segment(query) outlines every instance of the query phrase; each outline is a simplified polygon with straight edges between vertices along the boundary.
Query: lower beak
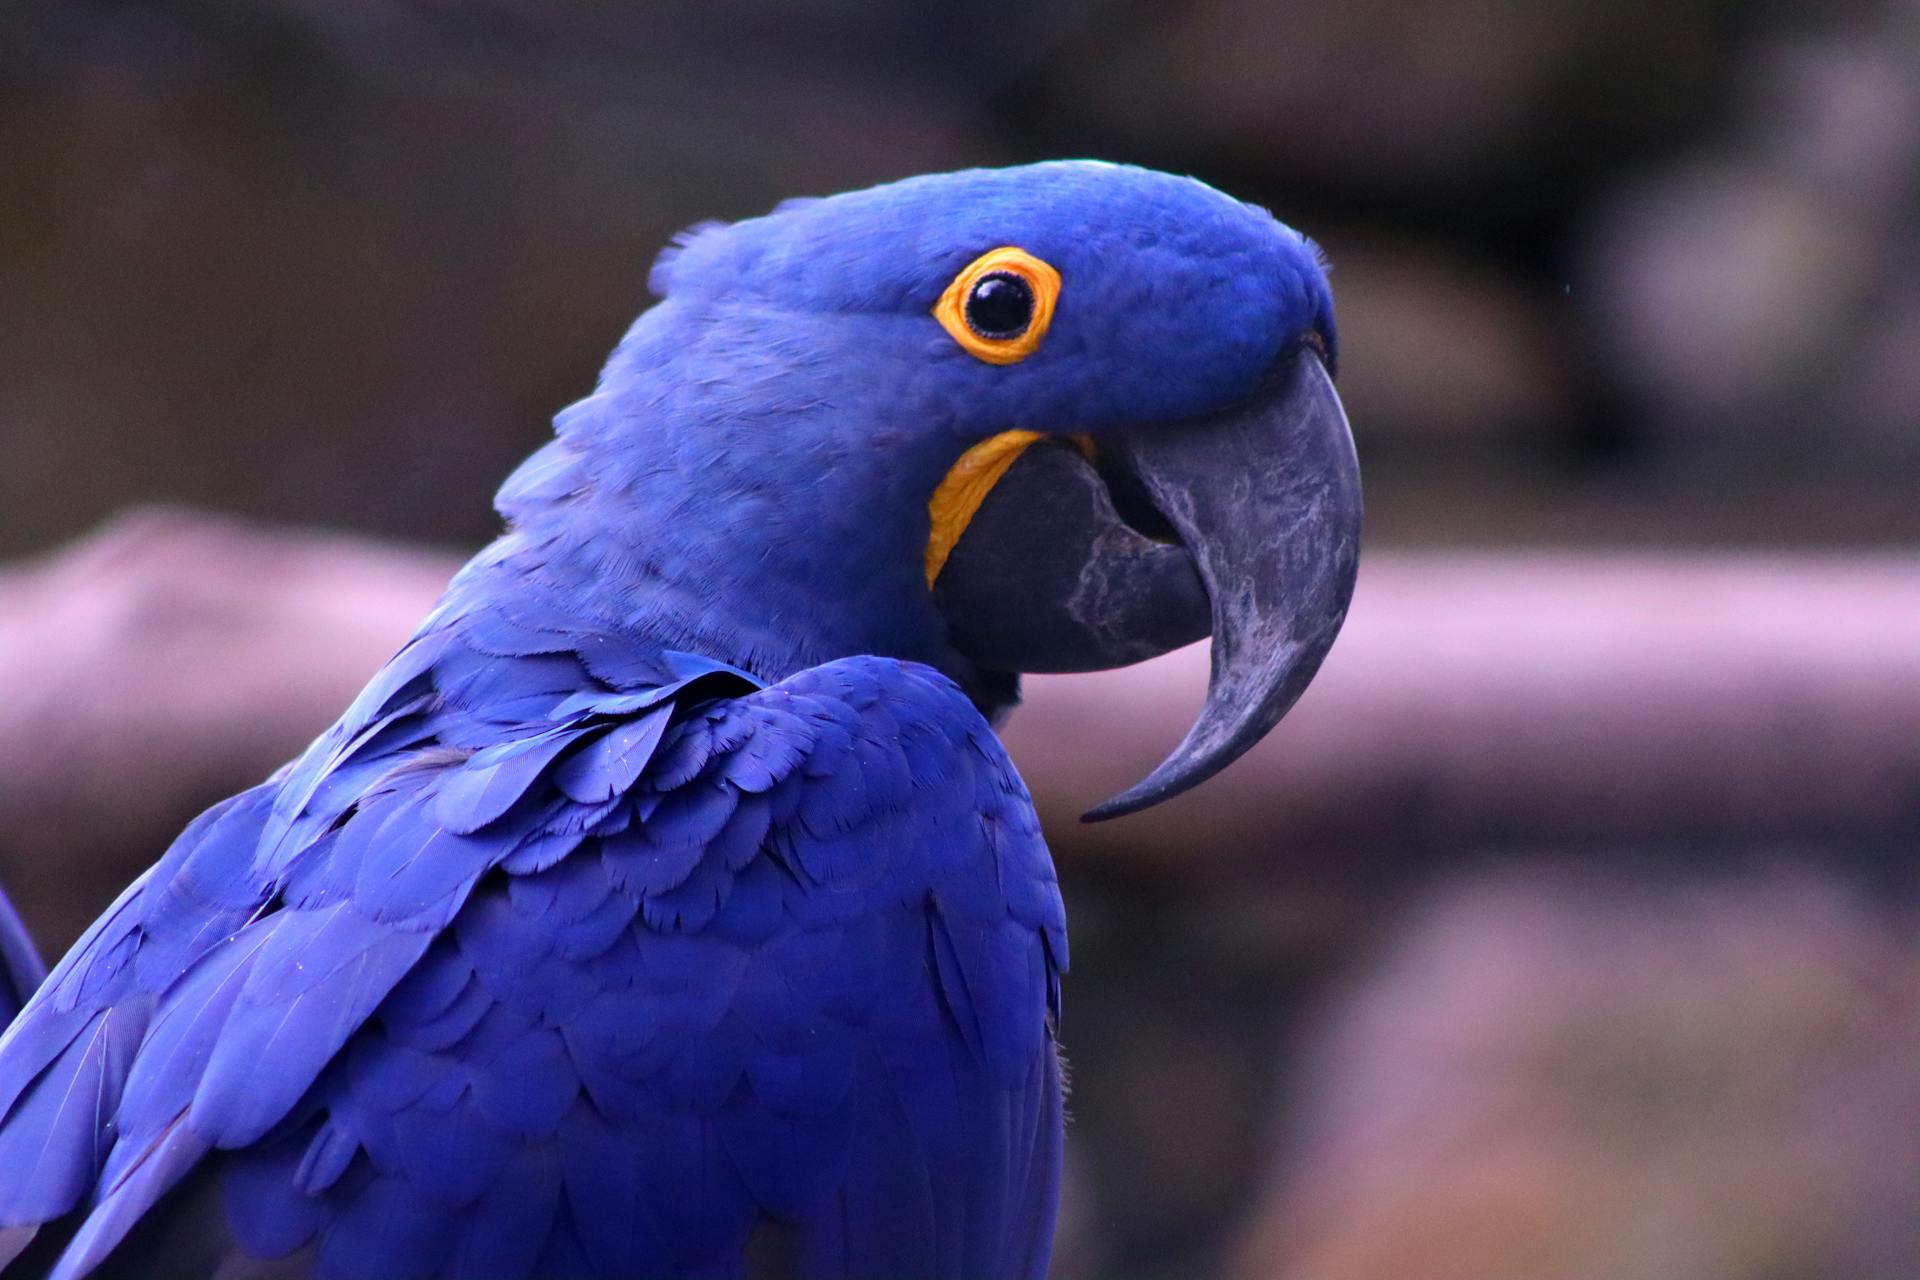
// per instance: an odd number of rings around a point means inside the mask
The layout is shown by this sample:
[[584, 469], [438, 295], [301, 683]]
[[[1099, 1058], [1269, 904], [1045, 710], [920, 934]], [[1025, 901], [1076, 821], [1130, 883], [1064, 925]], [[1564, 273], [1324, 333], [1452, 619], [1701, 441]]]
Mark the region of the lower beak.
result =
[[[1259, 393], [1242, 408], [1191, 423], [1137, 428], [1101, 438], [1099, 473], [1062, 441], [1029, 447], [986, 497], [943, 570], [934, 590], [958, 650], [984, 669], [1031, 672], [1100, 669], [1133, 663], [1212, 633], [1211, 674], [1206, 703], [1183, 741], [1145, 780], [1085, 814], [1089, 822], [1136, 812], [1192, 788], [1232, 763], [1275, 725], [1310, 683], [1344, 621], [1357, 570], [1362, 507], [1357, 459], [1344, 411], [1318, 355], [1306, 349], [1276, 363]], [[1114, 492], [1152, 508], [1134, 523], [1163, 523], [1177, 544], [1146, 536], [1120, 516]]]

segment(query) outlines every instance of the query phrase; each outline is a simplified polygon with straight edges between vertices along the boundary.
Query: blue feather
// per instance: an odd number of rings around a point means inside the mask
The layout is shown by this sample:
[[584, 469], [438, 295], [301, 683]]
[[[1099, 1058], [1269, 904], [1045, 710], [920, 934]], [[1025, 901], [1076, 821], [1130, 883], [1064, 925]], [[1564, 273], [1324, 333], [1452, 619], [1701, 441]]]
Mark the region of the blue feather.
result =
[[554, 923], [550, 930], [554, 955], [573, 962], [590, 961], [605, 952], [628, 933], [637, 908], [633, 898], [624, 892], [611, 893], [591, 912], [576, 921]]
[[[302, 1207], [307, 1211], [298, 1215], [298, 1224], [290, 1223], [283, 1229], [290, 1238], [283, 1247], [290, 1250], [305, 1242], [320, 1223], [319, 1205], [311, 1202], [334, 1187], [346, 1173], [353, 1159], [361, 1150], [359, 1142], [345, 1130], [331, 1123], [323, 1123], [313, 1136], [288, 1180], [307, 1201]], [[270, 1176], [275, 1179], [288, 1177], [284, 1168], [270, 1167]], [[272, 1187], [262, 1187], [254, 1194], [271, 1193]], [[245, 1192], [240, 1192], [241, 1199], [252, 1198]]]
[[393, 1280], [397, 1277], [437, 1275], [452, 1236], [456, 1211], [420, 1194], [402, 1178], [376, 1175], [366, 1187], [344, 1201], [320, 1232], [320, 1258], [324, 1275], [341, 1280]]
[[273, 1260], [293, 1252], [313, 1238], [326, 1219], [326, 1206], [319, 1196], [340, 1182], [358, 1149], [345, 1135], [321, 1133], [317, 1121], [313, 1133], [305, 1130], [286, 1135], [279, 1140], [242, 1149], [229, 1157], [220, 1170], [221, 1197], [227, 1206], [244, 1206], [244, 1212], [228, 1212], [226, 1225], [245, 1256]]
[[551, 1142], [517, 1148], [487, 1190], [462, 1216], [451, 1258], [443, 1274], [450, 1280], [519, 1280], [530, 1275], [554, 1230], [560, 1195], [560, 1160]]
[[[400, 931], [374, 925], [345, 904], [323, 914], [327, 917], [296, 935], [290, 927], [269, 939], [208, 1060], [194, 1095], [191, 1116], [195, 1129], [223, 1147], [241, 1146], [256, 1140], [281, 1119], [432, 941], [432, 934]], [[278, 957], [268, 955], [275, 943], [290, 935], [297, 940], [284, 945]], [[297, 949], [302, 935], [313, 948], [309, 954]]]
[[517, 1137], [536, 1137], [552, 1133], [571, 1106], [580, 1086], [559, 1033], [549, 1028], [534, 1026], [520, 1033], [498, 1053], [487, 1060], [470, 1053], [468, 1067], [474, 1098], [482, 1116], [502, 1131]]
[[3, 1218], [8, 1225], [45, 1221], [63, 1214], [93, 1182], [105, 1158], [122, 1083], [141, 1034], [133, 1019], [102, 1009], [86, 1022], [57, 1058], [28, 1086], [0, 1129], [0, 1169], [7, 1170], [7, 1195]]
[[430, 1017], [416, 1021], [393, 1018], [391, 1007], [383, 1006], [390, 1036], [397, 1043], [428, 1053], [449, 1050], [470, 1033], [491, 1006], [494, 999], [484, 982], [470, 971], [453, 1000], [442, 1010]]
[[569, 727], [552, 730], [529, 739], [506, 742], [479, 750], [439, 786], [433, 816], [442, 828], [456, 836], [478, 832], [501, 817], [522, 798], [552, 761], [578, 739], [578, 731]]
[[508, 882], [509, 901], [519, 913], [553, 924], [564, 924], [582, 919], [605, 901], [614, 889], [601, 859], [587, 851], [538, 872], [513, 876]]
[[553, 781], [560, 791], [583, 806], [604, 803], [624, 794], [646, 769], [669, 723], [672, 707], [658, 707], [635, 719], [618, 723], [572, 756], [555, 771]]
[[596, 1106], [576, 1105], [569, 1113], [559, 1133], [559, 1149], [566, 1200], [573, 1208], [586, 1254], [596, 1274], [610, 1276], [631, 1272], [639, 1259], [662, 1259], [670, 1254], [666, 1229], [643, 1187], [639, 1166], [645, 1155], [625, 1129], [610, 1122]]
[[469, 1093], [442, 1111], [423, 1105], [402, 1111], [393, 1117], [400, 1158], [399, 1170], [411, 1184], [429, 1191], [438, 1200], [454, 1206], [466, 1206], [479, 1199], [496, 1180], [515, 1147], [510, 1137], [486, 1121]]
[[141, 1148], [138, 1158], [130, 1162], [126, 1171], [106, 1184], [98, 1201], [73, 1236], [52, 1273], [52, 1280], [78, 1280], [106, 1259], [138, 1223], [147, 1210], [185, 1177], [207, 1152], [210, 1144], [177, 1121]]
[[469, 985], [473, 975], [472, 965], [460, 951], [452, 936], [443, 934], [435, 940], [423, 957], [394, 988], [379, 1008], [380, 1018], [388, 1025], [421, 1025], [443, 1014]]

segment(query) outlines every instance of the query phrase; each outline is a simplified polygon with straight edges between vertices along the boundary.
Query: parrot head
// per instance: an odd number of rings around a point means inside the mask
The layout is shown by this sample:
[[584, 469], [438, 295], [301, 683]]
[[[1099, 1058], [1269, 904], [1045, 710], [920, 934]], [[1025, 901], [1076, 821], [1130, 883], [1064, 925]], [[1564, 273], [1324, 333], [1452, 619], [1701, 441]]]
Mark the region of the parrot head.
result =
[[697, 228], [661, 257], [651, 279], [660, 300], [628, 331], [591, 397], [559, 415], [556, 438], [508, 481], [499, 503], [519, 535], [566, 547], [616, 610], [669, 640], [773, 679], [832, 658], [871, 652], [926, 662], [950, 674], [990, 716], [1015, 701], [1018, 673], [1102, 669], [1134, 662], [1211, 634], [1213, 663], [1207, 702], [1187, 737], [1148, 779], [1088, 815], [1104, 818], [1146, 807], [1209, 778], [1270, 730], [1310, 681], [1343, 622], [1357, 567], [1361, 498], [1352, 438], [1332, 382], [1337, 340], [1324, 266], [1313, 244], [1266, 213], [1192, 179], [1092, 161], [927, 176], [823, 199], [789, 202], [763, 218]]

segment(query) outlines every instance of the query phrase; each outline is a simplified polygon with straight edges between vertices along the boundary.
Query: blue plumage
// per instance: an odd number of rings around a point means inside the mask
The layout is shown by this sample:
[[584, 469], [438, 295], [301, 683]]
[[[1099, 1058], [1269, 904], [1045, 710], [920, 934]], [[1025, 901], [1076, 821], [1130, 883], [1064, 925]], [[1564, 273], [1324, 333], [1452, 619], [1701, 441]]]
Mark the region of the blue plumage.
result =
[[[22, 1067], [34, 1045], [56, 1044], [54, 1065], [21, 1084], [0, 1128], [0, 1208], [10, 1225], [84, 1217], [66, 1261], [97, 1262], [183, 1183], [218, 1181], [235, 1248], [305, 1257], [324, 1275], [729, 1275], [762, 1216], [809, 1222], [842, 1217], [850, 1167], [879, 1158], [856, 1141], [866, 1106], [925, 1110], [923, 1182], [953, 1184], [918, 1208], [929, 1235], [983, 1213], [968, 1114], [1023, 1114], [1055, 1079], [1044, 1014], [1050, 973], [1030, 969], [1024, 953], [1064, 923], [1043, 849], [995, 850], [975, 776], [1012, 774], [978, 712], [938, 673], [888, 659], [855, 658], [808, 670], [770, 687], [716, 663], [661, 686], [551, 689], [553, 663], [494, 657], [487, 679], [511, 704], [572, 702], [557, 718], [501, 726], [492, 745], [469, 749], [485, 710], [441, 698], [386, 700], [317, 743], [312, 757], [197, 822], [121, 908], [95, 927], [12, 1036], [0, 1066]], [[936, 965], [928, 957], [947, 927], [933, 883], [972, 879], [974, 906], [1025, 876], [1042, 913], [1013, 926], [1003, 945]], [[470, 692], [473, 656], [455, 616], [412, 647], [441, 657], [407, 679], [437, 688], [443, 666]], [[940, 777], [914, 775], [904, 742], [931, 735], [958, 753]], [[1033, 1218], [1001, 1228], [995, 1259], [1024, 1257], [1050, 1225]], [[995, 1028], [997, 1052], [951, 1054], [953, 1017]], [[792, 809], [789, 829], [771, 831], [776, 799]], [[348, 792], [327, 785], [347, 774], [366, 779]], [[937, 1088], [903, 1078], [935, 1069]], [[1006, 964], [1009, 977], [965, 973]]]
[[[978, 669], [954, 648], [924, 575], [929, 495], [967, 446], [1015, 425], [1100, 434], [1244, 402], [1308, 333], [1331, 340], [1326, 286], [1311, 245], [1264, 214], [1187, 179], [1082, 162], [947, 175], [816, 202], [689, 238], [653, 274], [664, 301], [636, 322], [599, 384], [500, 493], [509, 530], [457, 576], [440, 605], [331, 729], [267, 782], [210, 810], [85, 934], [0, 1042], [0, 1262], [25, 1275], [212, 1274], [348, 1277], [728, 1277], [756, 1262], [805, 1277], [1038, 1277], [1048, 1265], [1063, 1135], [1055, 1030], [1068, 955], [1061, 897], [1030, 801], [987, 721], [1014, 701], [1014, 673]], [[1000, 243], [1022, 243], [1069, 279], [1042, 358], [996, 368], [967, 356], [929, 312], [955, 270]]]

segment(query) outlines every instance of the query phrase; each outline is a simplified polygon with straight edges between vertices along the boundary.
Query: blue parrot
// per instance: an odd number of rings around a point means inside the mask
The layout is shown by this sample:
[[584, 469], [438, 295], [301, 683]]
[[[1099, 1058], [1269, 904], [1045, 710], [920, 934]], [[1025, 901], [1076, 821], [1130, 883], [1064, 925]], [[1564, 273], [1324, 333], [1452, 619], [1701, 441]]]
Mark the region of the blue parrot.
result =
[[1016, 702], [1019, 673], [1113, 667], [1213, 634], [1214, 678], [1194, 729], [1152, 776], [1089, 816], [1129, 813], [1201, 782], [1270, 729], [1309, 681], [1343, 620], [1357, 563], [1360, 501], [1352, 441], [1332, 383], [1336, 335], [1324, 266], [1314, 245], [1264, 212], [1191, 179], [1090, 161], [919, 177], [689, 232], [652, 269], [654, 294], [598, 380], [498, 494], [506, 532], [457, 574], [440, 603], [333, 727], [270, 779], [208, 810], [91, 926], [0, 1040], [0, 1261], [6, 1276], [417, 1277], [1041, 1277], [1049, 1264], [1064, 1137], [1057, 1019], [1068, 950], [1061, 894], [1028, 794], [989, 725]]

